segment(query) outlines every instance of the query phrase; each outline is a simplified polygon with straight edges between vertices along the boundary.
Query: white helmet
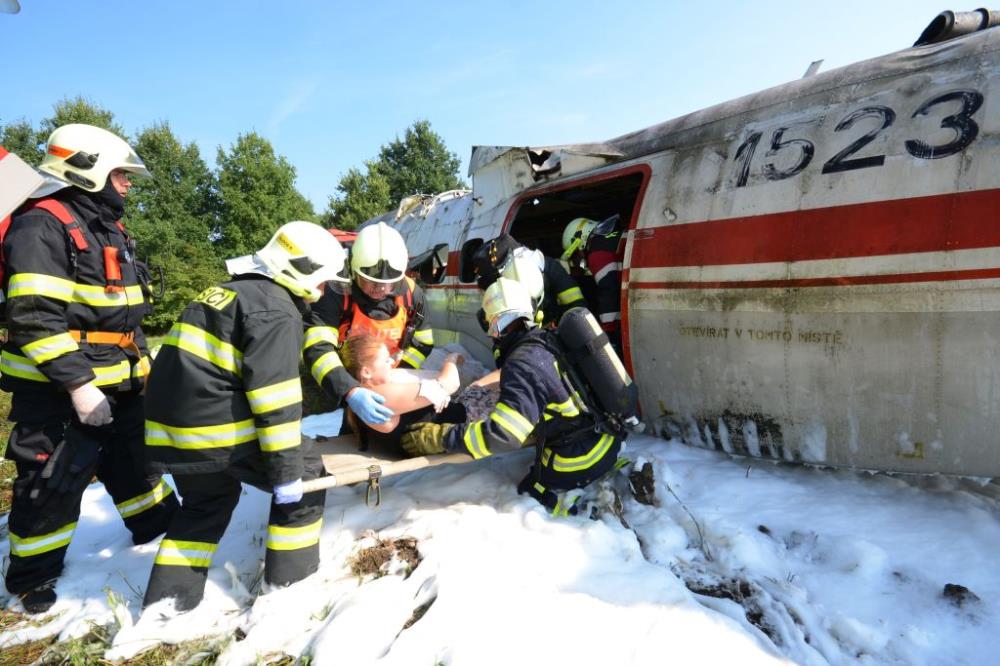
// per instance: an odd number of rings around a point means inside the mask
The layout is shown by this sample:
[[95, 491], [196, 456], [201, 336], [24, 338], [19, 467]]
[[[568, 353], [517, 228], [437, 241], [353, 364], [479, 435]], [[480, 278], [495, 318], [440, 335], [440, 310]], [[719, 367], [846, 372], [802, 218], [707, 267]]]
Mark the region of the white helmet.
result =
[[535, 302], [540, 302], [544, 294], [544, 280], [543, 275], [536, 252], [524, 247], [520, 247], [513, 250], [500, 272], [500, 276], [521, 283]]
[[564, 251], [561, 257], [564, 260], [569, 259], [577, 250], [585, 247], [591, 233], [597, 225], [596, 221], [586, 218], [576, 218], [567, 225], [564, 231], [562, 239], [562, 243]]
[[534, 317], [534, 309], [531, 297], [525, 287], [519, 282], [501, 277], [484, 291], [483, 306], [485, 318], [488, 324], [488, 334], [494, 338], [499, 338], [503, 332], [510, 324], [519, 319], [524, 319], [527, 327], [531, 328], [535, 326]]
[[408, 262], [408, 252], [404, 241], [399, 232], [382, 222], [367, 226], [360, 230], [351, 248], [351, 268], [353, 273], [375, 283], [393, 283], [403, 278]]
[[82, 124], [68, 124], [55, 129], [48, 139], [47, 150], [39, 169], [85, 190], [95, 193], [103, 189], [112, 170], [119, 169], [143, 176], [151, 175], [145, 165], [128, 143], [110, 131], [94, 126]]
[[328, 281], [346, 281], [340, 274], [346, 260], [346, 252], [335, 237], [327, 230], [316, 224], [304, 221], [292, 221], [281, 226], [265, 246], [254, 257], [267, 269], [267, 273], [274, 281], [308, 302], [315, 302], [321, 296], [320, 285]]

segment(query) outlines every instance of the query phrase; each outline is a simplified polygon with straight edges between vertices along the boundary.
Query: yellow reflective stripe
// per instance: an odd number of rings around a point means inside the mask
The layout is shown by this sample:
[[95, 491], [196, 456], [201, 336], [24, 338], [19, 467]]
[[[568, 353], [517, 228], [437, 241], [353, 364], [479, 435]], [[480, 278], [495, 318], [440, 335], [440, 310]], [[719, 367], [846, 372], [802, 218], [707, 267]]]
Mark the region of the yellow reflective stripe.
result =
[[319, 357], [313, 364], [311, 368], [311, 373], [317, 383], [321, 384], [324, 377], [331, 371], [338, 367], [342, 367], [341, 359], [336, 351], [330, 351]]
[[574, 417], [579, 416], [580, 411], [571, 397], [561, 403], [550, 403], [546, 406], [546, 410], [558, 413], [560, 415], [566, 417]]
[[412, 336], [412, 340], [420, 344], [427, 345], [433, 345], [434, 343], [433, 330], [429, 328], [427, 329], [415, 330]]
[[131, 376], [134, 378], [140, 378], [148, 375], [148, 371], [151, 366], [152, 359], [148, 355], [142, 357], [141, 360], [132, 366]]
[[217, 544], [204, 542], [184, 541], [168, 539], [162, 539], [154, 563], [155, 565], [200, 567], [205, 568], [210, 567], [212, 558], [217, 548]]
[[295, 421], [257, 429], [260, 449], [265, 452], [273, 452], [298, 446], [301, 442], [301, 421]]
[[322, 523], [322, 517], [311, 524], [299, 527], [286, 527], [275, 525], [269, 525], [266, 549], [287, 551], [307, 548], [315, 545], [319, 542]]
[[149, 420], [145, 421], [145, 441], [147, 446], [167, 446], [188, 450], [219, 448], [254, 441], [257, 437], [257, 431], [253, 419], [247, 419], [239, 422], [207, 426], [181, 427], [169, 426]]
[[483, 432], [483, 421], [477, 421], [469, 425], [463, 438], [467, 449], [475, 459], [480, 459], [492, 455], [485, 443]]
[[321, 342], [326, 342], [336, 346], [339, 341], [339, 331], [336, 327], [322, 326], [315, 326], [307, 328], [303, 345], [303, 350]]
[[583, 299], [583, 294], [579, 287], [572, 287], [557, 294], [557, 300], [560, 305], [563, 305]]
[[2, 351], [0, 354], [0, 374], [16, 377], [23, 379], [42, 382], [49, 382], [48, 378], [43, 375], [29, 359], [21, 356], [15, 355], [7, 351]]
[[154, 506], [173, 493], [173, 489], [162, 478], [159, 482], [151, 491], [122, 502], [115, 505], [122, 518], [127, 518], [142, 512]]
[[302, 402], [302, 391], [300, 378], [296, 377], [285, 381], [245, 392], [254, 414], [260, 414], [279, 409], [286, 406]]
[[27, 296], [41, 296], [67, 302], [72, 301], [75, 284], [72, 280], [41, 274], [27, 273], [19, 273], [11, 276], [7, 292], [8, 299]]
[[[551, 467], [555, 472], [575, 472], [584, 470], [589, 468], [600, 461], [612, 446], [614, 439], [611, 435], [604, 434], [590, 451], [581, 456], [569, 458], [565, 458], [556, 454]], [[547, 461], [543, 459], [543, 464], [547, 464]]]
[[414, 368], [420, 368], [426, 359], [425, 355], [413, 347], [409, 347], [401, 354], [401, 361], [406, 361]]
[[36, 364], [40, 364], [66, 354], [79, 350], [79, 346], [69, 333], [64, 332], [37, 340], [22, 346], [21, 350]]
[[92, 367], [96, 377], [93, 383], [98, 386], [108, 386], [117, 384], [129, 379], [131, 376], [131, 363], [127, 360], [123, 360], [113, 366]]
[[176, 322], [164, 340], [162, 344], [175, 346], [182, 350], [192, 354], [222, 369], [240, 375], [242, 368], [242, 353], [232, 345], [221, 340], [217, 337], [198, 327], [182, 322]]
[[509, 406], [499, 401], [490, 415], [490, 419], [495, 422], [510, 433], [522, 444], [534, 428], [534, 425], [524, 416]]
[[67, 546], [70, 542], [77, 526], [77, 522], [72, 522], [52, 532], [39, 536], [23, 538], [10, 531], [10, 551], [12, 555], [20, 557], [27, 557], [48, 552]]
[[129, 307], [142, 305], [145, 301], [141, 287], [137, 285], [127, 286], [122, 292], [106, 292], [104, 286], [75, 284], [72, 301], [76, 303], [83, 304], [94, 307]]
[[560, 493], [557, 498], [557, 503], [550, 515], [557, 517], [568, 517], [570, 514], [570, 510], [575, 504], [579, 498], [579, 495], [571, 497], [569, 502], [564, 502], [566, 495], [565, 493]]

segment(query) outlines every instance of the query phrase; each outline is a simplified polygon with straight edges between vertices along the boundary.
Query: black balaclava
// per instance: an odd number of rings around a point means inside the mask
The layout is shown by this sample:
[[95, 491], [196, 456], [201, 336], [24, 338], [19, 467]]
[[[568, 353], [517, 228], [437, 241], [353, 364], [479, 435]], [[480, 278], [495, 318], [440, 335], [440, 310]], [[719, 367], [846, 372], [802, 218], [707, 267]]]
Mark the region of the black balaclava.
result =
[[118, 221], [124, 216], [124, 197], [117, 193], [113, 185], [109, 174], [107, 180], [103, 189], [92, 194], [93, 199], [101, 206], [102, 210], [110, 215], [112, 221]]

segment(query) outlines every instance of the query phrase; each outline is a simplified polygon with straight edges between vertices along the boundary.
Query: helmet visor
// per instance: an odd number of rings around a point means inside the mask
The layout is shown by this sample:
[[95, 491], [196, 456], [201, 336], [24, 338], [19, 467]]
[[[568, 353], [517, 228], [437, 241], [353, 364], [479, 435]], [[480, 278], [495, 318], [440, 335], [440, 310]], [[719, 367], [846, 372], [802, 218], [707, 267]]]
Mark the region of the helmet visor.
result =
[[374, 282], [380, 282], [385, 283], [399, 281], [403, 276], [403, 271], [394, 267], [386, 259], [380, 259], [377, 263], [372, 266], [358, 268], [357, 272], [364, 278]]
[[509, 311], [500, 314], [493, 319], [489, 324], [488, 329], [488, 335], [494, 338], [499, 338], [507, 327], [512, 323], [520, 319], [525, 319], [525, 313], [518, 311]]

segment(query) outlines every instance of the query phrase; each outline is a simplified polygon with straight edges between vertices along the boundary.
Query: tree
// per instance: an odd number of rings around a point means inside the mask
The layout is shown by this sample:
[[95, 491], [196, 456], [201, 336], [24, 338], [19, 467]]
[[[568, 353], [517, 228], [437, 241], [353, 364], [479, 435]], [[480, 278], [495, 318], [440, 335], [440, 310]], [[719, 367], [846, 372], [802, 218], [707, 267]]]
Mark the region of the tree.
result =
[[26, 162], [34, 166], [39, 166], [44, 155], [44, 150], [35, 131], [27, 121], [23, 119], [12, 124], [6, 125], [0, 131], [0, 145], [10, 152], [16, 154]]
[[403, 139], [398, 138], [381, 147], [378, 158], [365, 163], [366, 173], [352, 167], [337, 185], [337, 195], [330, 197], [327, 211], [324, 216], [324, 224], [344, 229], [353, 229], [361, 222], [383, 213], [398, 205], [401, 199], [416, 193], [434, 194], [448, 190], [464, 188], [465, 184], [457, 175], [460, 161], [454, 153], [448, 151], [442, 138], [431, 129], [429, 121], [419, 120], [407, 129]]
[[419, 120], [406, 130], [403, 141], [398, 138], [381, 148], [376, 164], [378, 170], [389, 182], [391, 200], [396, 204], [405, 197], [418, 193], [433, 194], [466, 187], [457, 174], [461, 162], [456, 154], [448, 151], [442, 138], [430, 128], [429, 120]]
[[345, 230], [354, 230], [361, 223], [385, 212], [392, 207], [389, 182], [375, 167], [375, 163], [369, 160], [366, 164], [366, 173], [362, 173], [359, 169], [351, 168], [336, 187], [341, 194], [339, 198], [330, 198], [329, 207], [323, 221], [326, 226], [332, 226]]
[[114, 120], [113, 112], [101, 108], [91, 101], [81, 96], [71, 99], [65, 98], [54, 105], [54, 112], [52, 116], [43, 120], [39, 130], [40, 139], [43, 144], [54, 129], [67, 124], [76, 123], [88, 124], [106, 129], [127, 140], [124, 130]]
[[126, 220], [129, 231], [137, 240], [139, 258], [163, 271], [165, 290], [154, 311], [146, 320], [146, 327], [153, 331], [165, 330], [177, 317], [186, 304], [205, 288], [225, 278], [224, 263], [215, 253], [210, 240], [212, 229], [216, 227], [219, 207], [215, 179], [193, 142], [183, 146], [166, 123], [159, 123], [140, 132], [133, 145], [152, 173], [152, 178], [136, 178], [126, 200], [127, 209]]
[[315, 214], [311, 204], [294, 186], [296, 171], [283, 156], [276, 156], [270, 142], [254, 132], [239, 136], [228, 153], [219, 148], [217, 159], [219, 167], [219, 192], [221, 199], [221, 214], [218, 227], [214, 230], [217, 236], [216, 246], [222, 256], [237, 256], [254, 252], [265, 244], [280, 225], [293, 220], [315, 220]]

